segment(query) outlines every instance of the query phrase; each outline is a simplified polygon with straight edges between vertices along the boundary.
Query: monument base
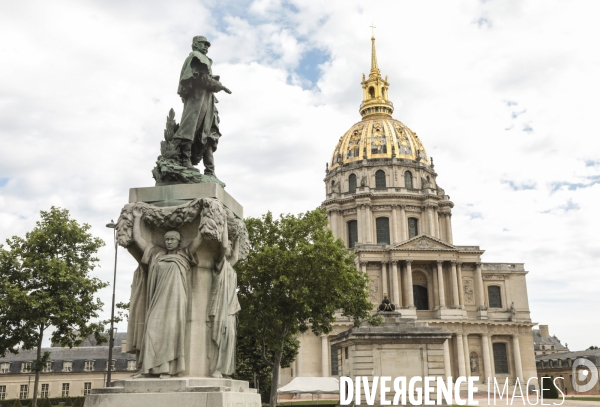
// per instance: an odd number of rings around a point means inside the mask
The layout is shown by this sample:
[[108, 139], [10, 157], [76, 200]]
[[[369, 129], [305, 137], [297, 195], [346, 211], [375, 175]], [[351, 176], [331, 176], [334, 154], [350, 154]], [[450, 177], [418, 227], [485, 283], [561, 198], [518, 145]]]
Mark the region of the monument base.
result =
[[151, 378], [129, 379], [115, 381], [113, 387], [93, 389], [91, 394], [86, 395], [84, 407], [168, 407], [172, 406], [223, 407], [237, 406], [252, 407], [261, 407], [261, 399], [256, 390], [249, 388], [249, 383], [245, 381], [226, 379], [186, 377], [176, 377], [167, 379]]

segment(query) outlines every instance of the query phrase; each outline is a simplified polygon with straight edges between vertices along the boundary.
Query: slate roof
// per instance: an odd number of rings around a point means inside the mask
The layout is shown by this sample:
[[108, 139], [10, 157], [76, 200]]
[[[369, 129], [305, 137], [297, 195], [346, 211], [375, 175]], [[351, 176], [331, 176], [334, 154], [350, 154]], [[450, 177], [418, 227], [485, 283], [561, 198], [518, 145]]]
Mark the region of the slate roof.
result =
[[560, 359], [564, 361], [567, 359], [573, 360], [579, 358], [584, 358], [588, 359], [593, 362], [596, 366], [600, 366], [600, 349], [596, 349], [592, 350], [586, 350], [570, 352], [558, 353], [542, 355], [536, 355], [536, 362], [539, 361], [558, 360]]
[[533, 335], [534, 347], [535, 350], [542, 350], [539, 346], [543, 344], [548, 345], [554, 345], [556, 350], [568, 350], [568, 348], [562, 344], [559, 339], [555, 336], [546, 337], [542, 337], [539, 330], [532, 330]]
[[[70, 349], [56, 346], [52, 346], [47, 348], [42, 348], [42, 352], [50, 352], [51, 372], [42, 372], [42, 374], [61, 372], [63, 371], [63, 362], [68, 361], [72, 362], [72, 372], [89, 372], [84, 369], [86, 361], [94, 360], [94, 372], [105, 372], [108, 355], [109, 347], [105, 345], [95, 345], [95, 341], [89, 339], [83, 342], [85, 346], [75, 347]], [[9, 353], [4, 357], [0, 359], [0, 363], [10, 362], [9, 373], [21, 373], [21, 363], [35, 361], [37, 352], [34, 348], [33, 350], [23, 350], [16, 354]], [[122, 340], [126, 337], [126, 333], [117, 333], [113, 350], [113, 360], [116, 360], [115, 365], [115, 371], [127, 371], [127, 361], [134, 360], [136, 355], [122, 352]]]

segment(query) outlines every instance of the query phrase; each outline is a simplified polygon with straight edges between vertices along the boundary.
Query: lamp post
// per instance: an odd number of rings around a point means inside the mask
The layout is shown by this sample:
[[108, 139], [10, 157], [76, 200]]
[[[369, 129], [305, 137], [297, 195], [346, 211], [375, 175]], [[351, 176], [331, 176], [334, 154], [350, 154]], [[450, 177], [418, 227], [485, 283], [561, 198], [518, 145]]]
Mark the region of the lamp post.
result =
[[113, 229], [113, 233], [115, 250], [114, 272], [113, 279], [113, 291], [112, 296], [111, 317], [109, 337], [109, 348], [108, 361], [106, 383], [106, 387], [111, 387], [112, 360], [112, 356], [114, 344], [114, 320], [115, 300], [116, 278], [117, 256], [118, 251], [117, 250], [116, 225], [112, 219], [111, 222], [106, 225], [107, 228]]

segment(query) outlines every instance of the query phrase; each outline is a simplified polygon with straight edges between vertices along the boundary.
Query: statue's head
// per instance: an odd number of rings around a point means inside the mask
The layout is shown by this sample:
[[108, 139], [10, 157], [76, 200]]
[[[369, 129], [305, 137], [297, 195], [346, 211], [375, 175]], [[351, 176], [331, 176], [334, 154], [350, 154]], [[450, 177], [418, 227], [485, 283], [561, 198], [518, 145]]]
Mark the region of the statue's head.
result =
[[171, 230], [173, 231], [168, 231], [164, 236], [165, 244], [168, 250], [175, 250], [179, 247], [181, 239], [181, 236], [179, 232], [175, 230]]
[[193, 39], [192, 48], [193, 50], [198, 51], [204, 54], [206, 54], [208, 50], [208, 49], [211, 45], [207, 38], [203, 36], [195, 36]]

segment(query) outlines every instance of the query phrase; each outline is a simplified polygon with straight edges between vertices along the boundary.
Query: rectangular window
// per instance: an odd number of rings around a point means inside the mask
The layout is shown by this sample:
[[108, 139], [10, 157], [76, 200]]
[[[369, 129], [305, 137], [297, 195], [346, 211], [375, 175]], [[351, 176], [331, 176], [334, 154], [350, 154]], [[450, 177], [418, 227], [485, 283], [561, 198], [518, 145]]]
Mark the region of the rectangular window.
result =
[[63, 364], [63, 372], [71, 372], [72, 370], [72, 362], [70, 361], [64, 361]]
[[419, 234], [418, 229], [418, 219], [416, 218], [410, 218], [409, 217], [408, 222], [409, 239], [414, 237], [418, 235]]
[[22, 384], [24, 385], [20, 385], [19, 398], [20, 399], [27, 399], [28, 397], [28, 390], [29, 386], [26, 384]]
[[40, 397], [43, 398], [48, 398], [49, 396], [49, 384], [42, 384], [41, 386], [41, 390]]
[[6, 397], [6, 385], [0, 385], [0, 400], [4, 400]]
[[376, 219], [376, 228], [377, 244], [390, 244], [389, 222], [389, 218], [385, 217], [381, 217]]
[[488, 294], [489, 304], [490, 308], [502, 308], [501, 289], [499, 286], [488, 286]]
[[[111, 364], [111, 371], [115, 371], [115, 360], [113, 360]], [[108, 370], [108, 362], [107, 360], [106, 366], [106, 370]]]
[[84, 370], [87, 371], [93, 371], [94, 369], [94, 361], [85, 361]]
[[338, 349], [335, 345], [331, 345], [330, 349], [331, 361], [331, 376], [335, 376], [339, 375], [338, 356]]
[[136, 360], [128, 360], [127, 363], [127, 370], [136, 370]]
[[24, 373], [30, 373], [31, 371], [32, 363], [30, 362], [23, 362], [21, 366], [21, 372]]
[[493, 343], [492, 348], [493, 346], [493, 354], [495, 370], [495, 373], [500, 374], [507, 374], [509, 373], [506, 343]]
[[351, 221], [347, 222], [348, 234], [348, 247], [350, 248], [354, 248], [356, 243], [358, 242], [358, 230], [357, 223], [356, 219]]
[[91, 382], [85, 382], [84, 385], [84, 395], [86, 395], [91, 394], [92, 384]]
[[42, 372], [51, 372], [52, 370], [52, 362], [48, 360], [45, 366], [42, 370]]
[[10, 367], [10, 363], [1, 363], [0, 366], [0, 373], [9, 373]]
[[350, 348], [346, 347], [344, 349], [344, 359], [346, 359], [347, 360], [349, 356], [349, 349]]
[[70, 384], [68, 383], [62, 383], [62, 397], [67, 397], [69, 396], [69, 392]]

